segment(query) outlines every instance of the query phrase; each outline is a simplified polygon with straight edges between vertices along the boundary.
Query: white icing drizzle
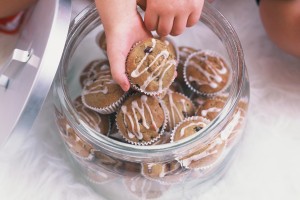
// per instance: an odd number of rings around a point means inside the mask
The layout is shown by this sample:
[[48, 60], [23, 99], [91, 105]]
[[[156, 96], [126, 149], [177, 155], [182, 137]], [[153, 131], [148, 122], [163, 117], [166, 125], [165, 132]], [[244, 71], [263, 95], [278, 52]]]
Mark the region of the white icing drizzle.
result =
[[207, 114], [213, 112], [217, 112], [217, 113], [221, 111], [221, 108], [213, 107], [209, 108], [205, 110], [203, 110], [202, 109], [201, 114], [203, 117], [207, 116]]
[[126, 127], [127, 125], [126, 117], [128, 119], [132, 128], [132, 132], [131, 132], [127, 130], [129, 139], [130, 138], [135, 138], [135, 137], [140, 140], [143, 139], [143, 135], [140, 130], [140, 125], [137, 114], [138, 112], [142, 118], [142, 125], [147, 129], [151, 128], [150, 127], [150, 124], [147, 123], [145, 115], [145, 108], [149, 115], [151, 120], [151, 124], [158, 133], [159, 129], [156, 124], [154, 120], [154, 117], [152, 111], [147, 103], [147, 98], [149, 98], [145, 95], [142, 95], [141, 98], [141, 106], [138, 105], [137, 101], [133, 101], [132, 100], [131, 107], [133, 115], [132, 117], [127, 111], [127, 106], [123, 105], [121, 108], [122, 111], [124, 115], [123, 121]]
[[84, 79], [83, 84], [83, 85], [87, 84], [87, 81], [88, 83], [89, 79], [92, 79], [96, 77], [96, 76], [99, 72], [99, 70], [108, 70], [109, 68], [108, 64], [105, 62], [101, 62], [98, 60], [91, 62], [89, 66], [87, 67], [90, 68], [86, 71], [84, 71], [81, 73], [81, 77], [87, 76], [85, 77], [88, 77]]
[[194, 76], [189, 76], [188, 79], [190, 82], [194, 81], [199, 85], [208, 85], [212, 88], [214, 88], [214, 89], [218, 87], [218, 84], [212, 81], [210, 82], [211, 81], [201, 80], [197, 78], [192, 77]]
[[[129, 187], [131, 191], [138, 195], [142, 195], [138, 197], [140, 198], [138, 199], [144, 200], [148, 199], [147, 196], [148, 193], [151, 188], [151, 182], [146, 179], [138, 176], [133, 178], [129, 181], [130, 185]], [[140, 189], [138, 192], [138, 188]], [[137, 186], [139, 187], [136, 187]]]
[[184, 137], [185, 134], [185, 130], [190, 127], [193, 126], [197, 126], [201, 125], [199, 126], [204, 127], [207, 125], [203, 122], [192, 122], [190, 123], [186, 126], [181, 128], [180, 133], [180, 137]]
[[234, 129], [238, 124], [242, 118], [241, 114], [241, 110], [238, 110], [234, 115], [231, 121], [227, 125], [221, 132], [220, 135], [221, 135], [221, 139], [223, 140], [227, 140], [230, 135], [232, 134]]
[[221, 75], [223, 75], [227, 73], [228, 71], [225, 65], [221, 59], [220, 58], [218, 63], [221, 68], [221, 69], [214, 67], [213, 63], [210, 61], [209, 60], [207, 55], [199, 54], [198, 55], [194, 57], [199, 60], [205, 62], [207, 67], [212, 71], [210, 72], [204, 69], [192, 59], [189, 62], [189, 66], [196, 68], [198, 71], [206, 77], [206, 80], [203, 80], [193, 77], [191, 74], [188, 78], [189, 81], [195, 81], [200, 85], [207, 85], [214, 89], [218, 87], [218, 86], [222, 81], [223, 79]]
[[100, 132], [101, 132], [99, 125], [101, 123], [101, 119], [100, 115], [96, 114], [97, 113], [92, 114], [90, 113], [91, 111], [87, 108], [78, 102], [76, 101], [75, 100], [74, 105], [75, 107], [79, 113], [80, 117], [97, 131]]
[[83, 84], [86, 84], [87, 80], [91, 77], [95, 75], [98, 71], [97, 68], [101, 68], [99, 66], [99, 61], [93, 61], [92, 64], [91, 62], [89, 67], [88, 65], [89, 70], [85, 71], [84, 70], [81, 74], [81, 76], [85, 76], [88, 78], [84, 80]]
[[[162, 50], [154, 59], [149, 65], [142, 70], [140, 69], [149, 55], [149, 53], [146, 53], [145, 55], [137, 66], [136, 69], [131, 72], [131, 77], [136, 78], [140, 76], [144, 73], [155, 64], [160, 57], [163, 57], [163, 61], [155, 68], [147, 78], [143, 85], [139, 87], [143, 90], [145, 90], [152, 81], [158, 77], [159, 77], [159, 81], [158, 82], [159, 86], [158, 91], [162, 90], [163, 78], [168, 70], [171, 69], [172, 66], [176, 66], [176, 60], [172, 59], [173, 60], [167, 60], [170, 54], [167, 50]], [[156, 40], [152, 38], [152, 46], [150, 50], [150, 52], [152, 52], [156, 45]], [[166, 67], [164, 66], [169, 65]]]
[[198, 154], [196, 154], [192, 156], [181, 161], [181, 164], [184, 166], [188, 166], [194, 161], [198, 161], [200, 160], [216, 154], [218, 153], [217, 146], [222, 144], [222, 140], [218, 138], [212, 143], [208, 145], [210, 146], [205, 150], [202, 152]]
[[[103, 70], [97, 74], [97, 78], [94, 82], [94, 80], [91, 80], [87, 81], [86, 86], [83, 92], [83, 95], [89, 94], [93, 94], [100, 93], [106, 94], [108, 93], [108, 89], [107, 85], [112, 84], [114, 84], [117, 83], [113, 80], [109, 69], [105, 69], [107, 70]], [[86, 88], [90, 86], [93, 85], [93, 86], [88, 89]]]
[[[177, 115], [179, 119], [181, 122], [184, 118], [184, 117], [178, 108], [178, 104], [177, 106], [175, 102], [174, 104], [173, 93], [170, 89], [167, 94], [168, 100], [170, 105], [168, 110], [169, 112], [169, 125], [172, 130], [176, 124], [176, 117]], [[187, 109], [185, 104], [185, 100], [183, 99], [181, 99], [180, 102], [182, 104], [182, 108], [184, 112], [187, 112]]]
[[169, 172], [167, 168], [167, 164], [160, 164], [150, 163], [145, 164], [147, 165], [148, 173], [151, 173], [152, 172], [152, 168], [157, 165], [161, 165], [161, 170], [158, 175], [161, 179], [162, 178], [166, 176], [167, 174], [168, 176], [168, 172]]

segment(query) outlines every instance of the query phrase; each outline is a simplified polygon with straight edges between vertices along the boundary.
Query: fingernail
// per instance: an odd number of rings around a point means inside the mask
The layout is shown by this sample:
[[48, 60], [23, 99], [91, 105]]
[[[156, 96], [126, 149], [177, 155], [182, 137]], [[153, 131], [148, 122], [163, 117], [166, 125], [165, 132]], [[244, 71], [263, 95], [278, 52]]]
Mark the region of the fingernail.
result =
[[129, 90], [129, 88], [130, 88], [128, 83], [123, 83], [122, 86], [122, 88], [125, 92]]

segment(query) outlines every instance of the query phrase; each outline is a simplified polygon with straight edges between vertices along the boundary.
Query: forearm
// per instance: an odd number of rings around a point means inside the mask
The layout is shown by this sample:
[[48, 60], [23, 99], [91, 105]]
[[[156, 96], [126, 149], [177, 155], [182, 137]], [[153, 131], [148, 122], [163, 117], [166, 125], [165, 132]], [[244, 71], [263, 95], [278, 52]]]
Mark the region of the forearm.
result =
[[274, 42], [281, 48], [291, 54], [298, 56], [300, 56], [300, 12], [300, 0], [260, 0], [260, 14], [267, 33]]

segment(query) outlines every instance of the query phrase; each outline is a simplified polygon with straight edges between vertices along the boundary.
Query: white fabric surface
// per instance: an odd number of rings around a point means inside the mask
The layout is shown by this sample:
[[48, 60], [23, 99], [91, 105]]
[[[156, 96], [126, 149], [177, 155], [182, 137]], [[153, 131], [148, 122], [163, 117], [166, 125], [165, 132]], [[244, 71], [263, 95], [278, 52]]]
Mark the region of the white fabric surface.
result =
[[[237, 31], [243, 46], [250, 79], [251, 91], [251, 100], [246, 130], [236, 158], [223, 178], [199, 197], [192, 199], [211, 200], [221, 200], [225, 199], [236, 200], [263, 200], [267, 199], [278, 200], [286, 199], [291, 200], [300, 199], [300, 95], [300, 60], [286, 54], [277, 48], [268, 38], [259, 19], [258, 10], [254, 0], [237, 1], [233, 0], [223, 0], [214, 3], [216, 7], [227, 17]], [[42, 199], [53, 200], [68, 200], [101, 199], [99, 195], [86, 185], [67, 157], [63, 144], [58, 134], [53, 134], [54, 120], [52, 113], [52, 98], [50, 95], [33, 129], [29, 134], [12, 137], [9, 141], [9, 147], [0, 151], [0, 199], [11, 200], [38, 200]]]

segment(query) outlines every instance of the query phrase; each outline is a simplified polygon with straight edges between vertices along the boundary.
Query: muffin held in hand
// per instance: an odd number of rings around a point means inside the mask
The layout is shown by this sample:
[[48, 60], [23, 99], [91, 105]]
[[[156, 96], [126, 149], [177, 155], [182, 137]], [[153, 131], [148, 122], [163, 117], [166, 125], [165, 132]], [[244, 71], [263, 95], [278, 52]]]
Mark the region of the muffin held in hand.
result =
[[124, 103], [119, 111], [118, 111], [116, 119], [118, 128], [120, 132], [127, 142], [138, 145], [148, 145], [153, 143], [158, 140], [161, 134], [163, 134], [166, 124], [166, 117], [165, 110], [162, 104], [156, 97], [148, 96], [141, 94], [136, 94], [129, 97]]
[[122, 89], [113, 79], [109, 68], [101, 70], [96, 74], [94, 79], [89, 79], [85, 85], [82, 92], [82, 101], [85, 106], [93, 110], [102, 114], [109, 114], [115, 112], [120, 106], [123, 101], [127, 95]]
[[126, 65], [126, 72], [133, 88], [143, 93], [150, 95], [157, 95], [162, 93], [169, 88], [175, 78], [176, 67], [177, 65], [176, 56], [174, 51], [170, 51], [170, 49], [166, 43], [160, 40], [153, 38], [149, 38], [134, 45], [128, 55]]
[[184, 79], [189, 88], [193, 91], [199, 94], [210, 96], [215, 95], [223, 91], [228, 85], [230, 80], [231, 72], [229, 68], [224, 59], [219, 56], [215, 53], [210, 51], [199, 51], [190, 55], [187, 59], [184, 65], [183, 76], [184, 74]]

